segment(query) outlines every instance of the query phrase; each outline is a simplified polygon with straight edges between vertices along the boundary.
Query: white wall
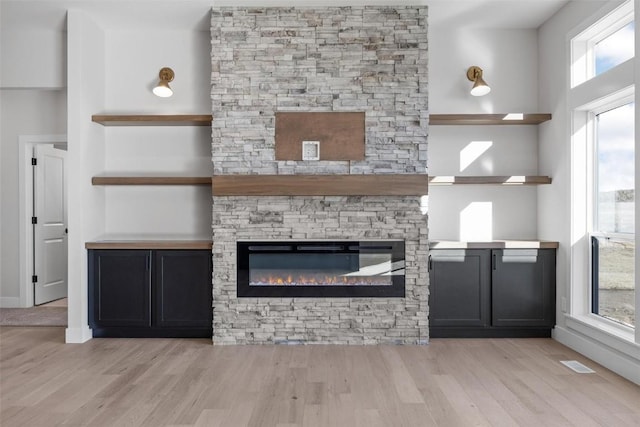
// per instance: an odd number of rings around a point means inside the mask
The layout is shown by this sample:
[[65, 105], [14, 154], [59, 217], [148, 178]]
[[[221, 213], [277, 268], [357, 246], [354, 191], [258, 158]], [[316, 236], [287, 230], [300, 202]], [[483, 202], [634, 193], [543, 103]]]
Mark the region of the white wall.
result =
[[[429, 43], [430, 113], [480, 113], [539, 112], [537, 100], [537, 34], [535, 29], [510, 30], [506, 29], [488, 29], [454, 26], [430, 27]], [[430, 240], [456, 240], [537, 239], [537, 193], [534, 187], [477, 186], [441, 187], [431, 186], [429, 192], [429, 218]], [[537, 148], [538, 131], [536, 126], [524, 126], [430, 126], [429, 131], [429, 145], [428, 166], [430, 175], [538, 175]], [[473, 97], [469, 93], [472, 84], [466, 77], [466, 69], [472, 65], [481, 66], [485, 79], [492, 89], [491, 93], [483, 97]]]
[[[205, 114], [211, 112], [210, 87], [210, 31], [171, 31], [118, 29], [108, 31], [106, 55], [107, 68], [105, 112], [129, 112], [158, 114], [183, 113]], [[106, 187], [106, 234], [121, 236], [142, 235], [147, 236], [168, 235], [211, 239], [211, 199], [210, 188], [206, 186], [163, 187]], [[207, 127], [110, 127], [105, 129], [107, 142], [106, 147], [105, 168], [108, 172], [174, 174], [211, 176], [212, 172], [211, 153], [211, 129]], [[157, 82], [159, 69], [164, 66], [172, 67], [176, 75], [170, 84], [175, 94], [169, 98], [158, 98], [150, 91]]]
[[64, 87], [66, 83], [66, 69], [64, 60], [66, 56], [66, 34], [62, 31], [57, 31], [50, 29], [34, 29], [14, 28], [11, 23], [2, 21], [3, 26], [0, 32], [0, 50], [2, 54], [0, 88], [42, 88], [47, 89]]
[[[463, 21], [460, 25], [448, 25], [444, 27], [432, 26], [429, 31], [429, 48], [430, 54], [429, 77], [430, 83], [429, 93], [431, 113], [450, 113], [537, 112], [537, 33], [535, 29], [489, 29], [466, 27]], [[473, 97], [469, 93], [472, 84], [466, 77], [466, 69], [472, 65], [476, 65], [484, 69], [484, 78], [492, 89], [491, 93], [483, 97]], [[430, 18], [437, 19], [430, 13]]]
[[28, 88], [57, 89], [64, 88], [66, 84], [66, 36], [64, 32], [65, 10], [59, 7], [52, 7], [58, 11], [49, 9], [54, 2], [48, 4], [27, 2], [19, 0], [1, 0], [0, 5], [0, 78], [0, 88]]
[[[211, 112], [210, 82], [211, 62], [210, 56], [211, 38], [208, 26], [206, 31], [192, 30], [164, 30], [156, 28], [131, 29], [127, 28], [108, 29], [106, 36], [106, 62], [108, 68], [106, 78], [107, 95], [104, 107], [106, 111], [160, 113], [188, 113], [199, 114]], [[175, 73], [175, 79], [169, 84], [174, 90], [174, 96], [167, 98], [160, 98], [152, 94], [151, 90], [158, 80], [158, 71], [165, 66], [171, 67]], [[206, 7], [203, 12], [209, 13]]]
[[19, 306], [20, 286], [19, 255], [20, 237], [19, 198], [18, 188], [19, 176], [19, 135], [66, 134], [66, 92], [62, 90], [0, 89], [0, 173], [0, 191], [1, 195], [0, 212], [2, 236], [1, 243], [1, 258], [2, 266], [0, 278], [0, 307]]
[[567, 308], [575, 305], [571, 298], [576, 296], [570, 290], [572, 251], [578, 236], [571, 236], [572, 224], [571, 158], [570, 129], [571, 121], [567, 96], [569, 89], [569, 34], [585, 20], [594, 22], [598, 12], [621, 2], [571, 2], [540, 28], [538, 41], [540, 54], [540, 86], [539, 101], [541, 109], [552, 112], [554, 119], [540, 126], [539, 164], [541, 173], [554, 176], [553, 185], [538, 188], [539, 236], [543, 239], [559, 240], [560, 244], [557, 259], [557, 304], [555, 338], [607, 367], [640, 384], [640, 352], [631, 344], [624, 344], [624, 349], [630, 349], [627, 353], [638, 353], [635, 359], [605, 344], [606, 334], [593, 330], [585, 334], [567, 327], [569, 319], [565, 315], [563, 299]]
[[69, 224], [68, 263], [68, 327], [66, 331], [66, 342], [76, 343], [83, 342], [91, 338], [91, 333], [88, 327], [88, 291], [87, 280], [88, 276], [87, 255], [83, 244], [104, 233], [105, 221], [105, 204], [104, 189], [91, 186], [91, 177], [104, 170], [105, 156], [104, 129], [95, 125], [90, 122], [91, 112], [100, 108], [105, 102], [105, 89], [104, 85], [106, 69], [105, 56], [105, 31], [89, 16], [81, 10], [69, 10], [68, 15], [68, 155], [68, 220]]

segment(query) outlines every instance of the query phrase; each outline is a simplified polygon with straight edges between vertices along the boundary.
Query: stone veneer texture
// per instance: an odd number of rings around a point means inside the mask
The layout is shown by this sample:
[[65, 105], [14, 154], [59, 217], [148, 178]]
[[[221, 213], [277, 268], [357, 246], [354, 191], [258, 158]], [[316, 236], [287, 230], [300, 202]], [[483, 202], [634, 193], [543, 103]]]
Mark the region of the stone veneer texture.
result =
[[[428, 107], [427, 102], [427, 9], [421, 6], [278, 8], [226, 7], [212, 9], [212, 157], [215, 174], [335, 174], [426, 173]], [[425, 343], [428, 337], [427, 217], [421, 213], [419, 197], [215, 197], [213, 201], [213, 271], [214, 344], [287, 342], [372, 344], [377, 343]], [[236, 244], [238, 240], [271, 240], [339, 239], [403, 239], [406, 247], [406, 298], [236, 298]], [[275, 115], [276, 111], [365, 111], [365, 161], [275, 161]]]

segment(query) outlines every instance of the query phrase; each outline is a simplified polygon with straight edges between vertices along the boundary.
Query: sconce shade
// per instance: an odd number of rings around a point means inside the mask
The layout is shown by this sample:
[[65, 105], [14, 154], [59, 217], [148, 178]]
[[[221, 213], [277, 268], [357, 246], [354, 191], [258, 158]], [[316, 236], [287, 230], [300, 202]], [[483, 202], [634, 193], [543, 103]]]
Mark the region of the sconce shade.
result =
[[153, 92], [156, 96], [163, 97], [168, 97], [172, 96], [173, 92], [168, 83], [173, 80], [175, 75], [173, 69], [165, 67], [160, 70], [159, 75], [159, 79], [158, 84], [154, 87]]
[[475, 66], [471, 66], [467, 71], [467, 77], [470, 81], [474, 82], [473, 86], [470, 92], [472, 96], [483, 96], [489, 93], [491, 89], [488, 84], [484, 81], [483, 76], [483, 70], [479, 67]]

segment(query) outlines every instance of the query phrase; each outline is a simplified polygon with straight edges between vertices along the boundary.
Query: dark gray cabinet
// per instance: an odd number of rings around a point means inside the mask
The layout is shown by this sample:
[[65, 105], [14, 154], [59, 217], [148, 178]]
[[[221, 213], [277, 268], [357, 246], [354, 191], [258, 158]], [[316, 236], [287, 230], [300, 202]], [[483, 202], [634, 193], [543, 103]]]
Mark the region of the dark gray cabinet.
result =
[[540, 327], [553, 328], [555, 316], [555, 250], [492, 250], [492, 325], [498, 327]]
[[429, 259], [430, 285], [429, 305], [430, 309], [429, 321], [431, 337], [548, 337], [555, 322], [555, 249], [443, 249], [431, 251]]
[[206, 250], [107, 250], [89, 250], [89, 323], [95, 337], [212, 337], [211, 267], [211, 252]]
[[150, 251], [128, 250], [112, 250], [108, 251], [90, 251], [90, 270], [94, 270], [90, 277], [91, 296], [93, 296], [93, 315], [90, 321], [90, 326], [107, 327], [134, 327], [147, 328], [151, 326], [150, 307], [151, 276], [149, 268], [150, 264]]
[[440, 250], [431, 252], [429, 269], [430, 273], [430, 326], [485, 327], [490, 321], [490, 272], [489, 263], [490, 252], [483, 250]]
[[155, 283], [154, 290], [155, 324], [162, 328], [203, 327], [211, 328], [212, 322], [212, 310], [211, 297], [212, 291], [211, 268], [211, 252], [207, 251], [179, 250], [163, 250], [154, 252], [154, 271]]

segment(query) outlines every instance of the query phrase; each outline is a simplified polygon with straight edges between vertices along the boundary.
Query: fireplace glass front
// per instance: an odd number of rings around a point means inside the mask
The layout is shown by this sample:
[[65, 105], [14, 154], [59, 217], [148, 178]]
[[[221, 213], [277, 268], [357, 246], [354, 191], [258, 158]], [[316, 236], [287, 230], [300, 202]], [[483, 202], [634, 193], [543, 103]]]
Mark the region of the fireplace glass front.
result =
[[302, 241], [298, 242], [238, 242], [238, 280], [237, 289], [238, 297], [404, 297], [405, 269], [403, 241]]

